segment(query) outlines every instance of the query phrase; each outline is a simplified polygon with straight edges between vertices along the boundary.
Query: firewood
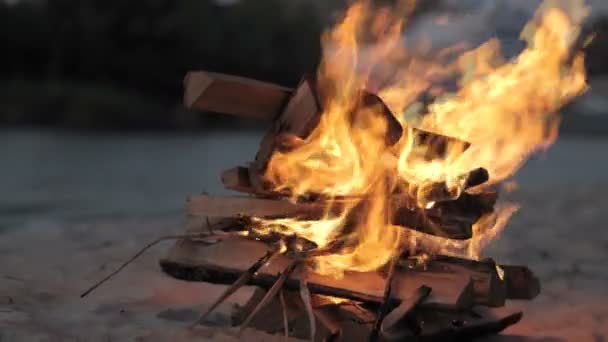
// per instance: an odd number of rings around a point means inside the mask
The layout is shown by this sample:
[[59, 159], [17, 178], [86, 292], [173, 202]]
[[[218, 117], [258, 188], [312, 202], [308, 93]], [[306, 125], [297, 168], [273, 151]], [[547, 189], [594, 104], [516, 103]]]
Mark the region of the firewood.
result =
[[[231, 284], [267, 251], [266, 245], [258, 241], [240, 238], [223, 241], [208, 247], [190, 241], [174, 246], [167, 257], [161, 260], [160, 264], [164, 272], [177, 278], [192, 281], [202, 281], [220, 284]], [[467, 309], [473, 304], [473, 285], [469, 276], [455, 273], [422, 272], [404, 269], [399, 269], [394, 278], [394, 290], [391, 295], [391, 305], [396, 306], [402, 300], [410, 297], [422, 285], [433, 286], [433, 293], [424, 305], [425, 307]], [[385, 282], [384, 277], [377, 272], [346, 272], [342, 278], [319, 275], [309, 270], [307, 266], [299, 266], [290, 277], [285, 280], [284, 289], [298, 292], [301, 280], [305, 280], [311, 293], [371, 303], [382, 303]], [[291, 262], [289, 257], [280, 254], [264, 267], [249, 281], [249, 285], [258, 286], [268, 290], [278, 280], [277, 273], [283, 269]]]
[[460, 176], [464, 185], [462, 188], [450, 187], [445, 182], [431, 183], [417, 188], [416, 198], [423, 208], [428, 204], [432, 202], [433, 203], [451, 201], [456, 199], [460, 196], [462, 191], [483, 184], [489, 180], [489, 175], [486, 169], [478, 168]]
[[282, 290], [285, 280], [291, 275], [298, 265], [298, 261], [292, 260], [280, 273], [275, 283], [273, 284], [260, 301], [253, 309], [245, 319], [241, 325], [239, 331], [239, 335], [246, 328], [260, 310], [272, 302]]
[[221, 296], [213, 303], [209, 307], [197, 320], [194, 324], [194, 326], [201, 324], [211, 312], [221, 304], [225, 300], [233, 294], [239, 289], [248, 283], [258, 270], [278, 254], [279, 250], [275, 248], [270, 250], [265, 254], [251, 266], [241, 274], [241, 276], [223, 292]]
[[316, 90], [315, 81], [306, 76], [291, 95], [284, 109], [276, 119], [273, 126], [266, 134], [262, 140], [254, 161], [250, 167], [250, 176], [251, 184], [257, 192], [264, 192], [270, 190], [263, 177], [264, 173], [272, 155], [276, 150], [281, 148], [282, 137], [289, 136], [302, 139], [307, 138], [312, 131], [317, 125], [320, 119], [321, 109]]
[[[337, 199], [329, 203], [321, 201], [311, 201], [296, 203], [281, 199], [268, 198], [211, 196], [207, 195], [188, 196], [187, 205], [187, 211], [190, 217], [228, 217], [251, 216], [263, 218], [297, 218], [311, 220], [323, 219], [327, 212], [331, 214], [338, 214], [347, 205], [352, 205], [354, 200], [360, 203], [360, 199]], [[486, 200], [485, 195], [469, 195], [463, 196], [463, 204], [439, 204], [433, 208], [427, 210], [419, 209], [408, 209], [412, 206], [404, 196], [394, 195], [391, 199], [391, 206], [393, 213], [393, 224], [409, 228], [437, 236], [454, 239], [469, 239], [472, 234], [472, 225], [484, 214], [492, 212], [492, 207], [487, 208], [474, 206], [486, 206]], [[352, 210], [349, 221], [356, 222], [363, 211], [359, 210]], [[358, 205], [364, 206], [365, 202]]]
[[[391, 332], [396, 325], [407, 318], [407, 316], [429, 296], [432, 290], [430, 287], [425, 286], [421, 286], [413, 297], [407, 299], [402, 301], [401, 304], [387, 315], [381, 324], [380, 331], [383, 337], [391, 339], [397, 339], [395, 338], [389, 338], [394, 336]], [[416, 335], [419, 331], [411, 331]]]
[[[260, 119], [275, 120], [274, 125], [263, 139], [255, 159], [250, 168], [250, 182], [256, 192], [270, 191], [272, 186], [265, 181], [264, 173], [271, 157], [278, 146], [277, 141], [282, 136], [292, 136], [305, 140], [314, 129], [320, 120], [321, 111], [320, 100], [316, 90], [315, 80], [305, 77], [295, 90], [260, 81], [239, 77], [202, 71], [192, 71], [187, 74], [184, 81], [185, 87], [184, 100], [186, 107], [237, 115], [242, 115]], [[375, 111], [387, 119], [386, 145], [390, 146], [398, 142], [403, 133], [403, 128], [380, 97], [362, 90], [360, 98], [360, 108], [377, 107]], [[449, 146], [456, 144], [468, 147], [467, 143], [437, 134], [414, 129], [415, 141], [418, 146], [427, 146], [423, 149], [426, 159], [443, 158]], [[350, 114], [356, 116], [359, 109]]]
[[439, 342], [462, 341], [469, 341], [480, 337], [497, 334], [508, 327], [517, 323], [521, 320], [523, 314], [520, 312], [508, 315], [499, 319], [488, 317], [489, 318], [474, 319], [470, 317], [462, 317], [458, 318], [438, 311], [432, 312], [428, 310], [424, 310], [424, 314], [421, 318], [425, 323], [423, 331], [421, 335], [417, 337], [417, 341]]
[[311, 216], [318, 216], [323, 208], [317, 203], [294, 203], [286, 200], [268, 199], [249, 197], [231, 197], [225, 196], [195, 195], [187, 197], [187, 214], [193, 217], [235, 217], [244, 216], [267, 217], [296, 217], [304, 215]]
[[426, 267], [440, 271], [445, 272], [465, 273], [470, 275], [473, 281], [475, 304], [493, 307], [499, 307], [504, 306], [507, 296], [506, 282], [499, 275], [497, 269], [497, 264], [492, 260], [477, 261], [459, 258], [442, 256], [437, 256], [432, 262], [428, 263]]
[[272, 120], [278, 115], [289, 97], [292, 89], [265, 82], [239, 77], [202, 71], [192, 71], [187, 74], [184, 80], [185, 93], [184, 98], [184, 103], [187, 108], [251, 117], [258, 119]]
[[[277, 193], [271, 190], [258, 188], [254, 186], [251, 171], [248, 167], [239, 166], [223, 171], [221, 179], [223, 184], [226, 189], [266, 197], [280, 197], [288, 194]], [[474, 206], [484, 209], [492, 208], [496, 202], [497, 196], [497, 192], [485, 192], [479, 195], [483, 197], [482, 201], [478, 203], [473, 203], [477, 196], [468, 194], [466, 192], [461, 194], [456, 200], [466, 197], [466, 202], [467, 210], [475, 210]], [[437, 202], [444, 203], [453, 202], [452, 194], [444, 195], [450, 191], [445, 183], [428, 184], [428, 191], [427, 202]], [[486, 170], [482, 168], [478, 168], [462, 176], [466, 179], [466, 184], [463, 191], [484, 183], [488, 180], [488, 174]], [[282, 144], [286, 141], [282, 139]]]
[[[281, 302], [280, 296], [269, 303], [265, 307], [260, 309], [259, 313], [253, 318], [249, 324], [251, 328], [267, 332], [271, 334], [278, 333], [285, 330], [285, 326], [284, 321], [286, 316], [287, 323], [289, 328], [289, 335], [296, 338], [301, 337], [293, 332], [294, 322], [302, 316], [302, 308], [301, 301], [297, 293], [290, 291], [282, 291], [284, 306]], [[242, 326], [245, 320], [262, 300], [267, 295], [267, 291], [257, 286], [252, 296], [242, 305], [237, 305], [231, 314], [232, 326]]]
[[[388, 272], [386, 279], [384, 292], [383, 299], [378, 309], [372, 331], [370, 335], [369, 340], [371, 342], [377, 341], [379, 339], [381, 331], [381, 326], [386, 316], [390, 310], [390, 299], [392, 294], [393, 286], [393, 282], [397, 265], [398, 257], [394, 257], [389, 263], [389, 267]], [[407, 300], [403, 299], [400, 304]]]
[[226, 189], [232, 190], [240, 192], [251, 192], [251, 183], [249, 177], [249, 172], [248, 168], [244, 167], [235, 167], [222, 172], [221, 179], [222, 183]]
[[[540, 293], [540, 283], [538, 279], [530, 269], [525, 266], [496, 264], [493, 259], [486, 259], [479, 261], [453, 257], [443, 256], [438, 256], [433, 260], [432, 265], [437, 265], [445, 270], [452, 269], [456, 272], [462, 272], [464, 268], [470, 273], [473, 280], [475, 291], [476, 303], [492, 307], [498, 307], [504, 305], [505, 299], [532, 300]], [[484, 297], [486, 300], [479, 300]]]
[[338, 341], [343, 334], [343, 330], [340, 323], [341, 315], [340, 317], [339, 307], [336, 305], [327, 305], [325, 306], [313, 309], [316, 320], [325, 327], [327, 328], [328, 332], [327, 336], [322, 340], [325, 342]]
[[[312, 295], [313, 310], [316, 324], [315, 330], [316, 332], [315, 341], [351, 341], [353, 336], [366, 336], [368, 331], [364, 324], [355, 323], [360, 317], [354, 317], [349, 309], [356, 303], [352, 302], [338, 304], [330, 303], [326, 300], [320, 300], [321, 296]], [[289, 337], [305, 340], [310, 338], [310, 332], [309, 319], [299, 294], [293, 291], [284, 291], [285, 314], [289, 329]], [[272, 334], [284, 332], [285, 328], [281, 302], [280, 298], [274, 300], [259, 312], [250, 324], [251, 327]], [[238, 327], [265, 295], [266, 291], [258, 287], [252, 296], [244, 305], [236, 307], [232, 314], [232, 324]], [[359, 330], [359, 334], [353, 334], [353, 326]]]
[[506, 285], [507, 299], [513, 299], [530, 300], [536, 297], [540, 293], [541, 287], [539, 280], [529, 268], [525, 266], [505, 265], [500, 266], [504, 273], [504, 277]]

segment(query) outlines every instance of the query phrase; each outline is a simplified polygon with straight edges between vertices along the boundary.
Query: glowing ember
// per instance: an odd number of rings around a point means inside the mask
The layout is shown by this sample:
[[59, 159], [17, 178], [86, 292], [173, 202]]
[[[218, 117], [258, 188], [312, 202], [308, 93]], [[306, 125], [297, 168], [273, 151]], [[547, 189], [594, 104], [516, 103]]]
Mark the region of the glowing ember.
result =
[[[410, 3], [403, 2], [395, 9], [376, 9], [363, 0], [351, 6], [340, 23], [323, 37], [324, 54], [318, 77], [318, 87], [322, 96], [323, 111], [319, 125], [302, 145], [289, 152], [274, 152], [264, 176], [275, 186], [275, 190], [289, 192], [295, 199], [306, 194], [319, 194], [330, 200], [339, 196], [358, 197], [338, 215], [333, 214], [317, 221], [255, 219], [260, 233], [276, 232], [287, 235], [296, 234], [322, 247], [339, 238], [346, 242], [337, 254], [315, 257], [315, 270], [320, 273], [340, 275], [344, 270], [367, 271], [379, 268], [401, 249], [424, 248], [426, 239], [437, 239], [442, 248], [428, 253], [460, 254], [475, 258], [483, 245], [497, 235], [517, 208], [509, 205], [497, 209], [494, 214], [483, 217], [475, 224], [472, 240], [454, 241], [403, 230], [390, 224], [390, 197], [396, 194], [411, 197], [420, 209], [434, 206], [426, 197], [430, 184], [444, 182], [455, 200], [464, 191], [466, 179], [461, 176], [481, 166], [490, 174], [489, 186], [509, 178], [533, 152], [551, 145], [557, 136], [559, 117], [554, 113], [563, 105], [586, 89], [583, 56], [572, 49], [586, 10], [581, 2], [572, 0], [567, 8], [543, 4], [521, 35], [529, 44], [515, 59], [506, 61], [500, 57], [498, 41], [491, 40], [473, 50], [464, 52], [458, 46], [436, 52], [431, 59], [427, 49], [408, 50], [402, 34], [405, 14], [411, 11]], [[387, 121], [378, 106], [360, 106], [362, 89], [378, 94], [396, 116], [404, 130], [401, 140], [392, 145], [386, 143]], [[415, 127], [471, 143], [451, 142], [440, 156], [428, 157], [434, 147], [431, 143], [420, 142]], [[356, 223], [346, 221], [351, 210], [363, 211]]]

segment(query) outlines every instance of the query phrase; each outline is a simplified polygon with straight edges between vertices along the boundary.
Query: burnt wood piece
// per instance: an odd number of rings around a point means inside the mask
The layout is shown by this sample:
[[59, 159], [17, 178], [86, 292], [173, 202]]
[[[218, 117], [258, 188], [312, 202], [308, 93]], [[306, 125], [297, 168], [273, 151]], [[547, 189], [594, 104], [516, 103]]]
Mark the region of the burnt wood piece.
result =
[[[219, 242], [211, 247], [190, 241], [183, 241], [172, 248], [168, 256], [160, 261], [163, 271], [179, 279], [194, 281], [202, 281], [219, 284], [231, 284], [269, 249], [263, 242], [241, 238], [236, 238]], [[421, 285], [433, 286], [433, 292], [424, 305], [426, 307], [453, 309], [467, 309], [473, 305], [473, 285], [469, 276], [465, 274], [426, 272], [399, 269], [394, 278], [394, 290], [391, 294], [391, 306], [397, 306], [401, 300], [411, 297]], [[284, 289], [290, 291], [298, 291], [300, 279], [306, 280], [311, 293], [370, 303], [382, 303], [385, 281], [384, 277], [377, 272], [347, 272], [339, 279], [314, 273], [307, 266], [303, 265], [297, 268], [284, 284]], [[258, 286], [265, 289], [271, 288], [278, 278], [277, 273], [292, 261], [286, 255], [276, 256], [266, 267], [261, 268], [255, 276], [249, 281], [249, 285]]]
[[268, 120], [273, 120], [281, 111], [291, 93], [292, 89], [273, 84], [240, 77], [203, 71], [192, 71], [187, 74], [184, 80], [184, 103], [187, 108], [230, 114]]
[[[248, 187], [242, 186], [245, 174], [241, 172], [234, 175], [225, 175], [224, 179], [228, 182], [227, 187], [234, 190], [268, 195], [274, 187], [264, 177], [268, 163], [274, 152], [285, 148], [285, 141], [291, 141], [290, 147], [295, 149], [294, 140], [303, 143], [319, 123], [322, 112], [315, 82], [312, 78], [306, 76], [295, 90], [268, 83], [245, 78], [202, 71], [192, 71], [187, 74], [184, 81], [185, 87], [184, 103], [186, 107], [270, 120], [274, 119], [274, 125], [263, 139], [255, 159], [249, 168], [249, 181], [252, 191]], [[384, 117], [387, 123], [386, 145], [391, 146], [398, 142], [403, 134], [403, 128], [388, 107], [379, 96], [362, 90], [359, 105], [360, 109], [375, 107], [380, 109], [372, 111]], [[414, 129], [416, 146], [424, 145], [424, 155], [426, 159], [443, 158], [448, 147], [456, 144], [461, 145], [464, 151], [469, 144], [459, 140], [437, 134]], [[432, 186], [430, 193], [444, 194], [444, 186]], [[355, 121], [360, 110], [355, 110], [352, 114]], [[473, 182], [479, 183], [479, 176]], [[231, 182], [236, 176], [237, 182]]]
[[[319, 201], [296, 203], [281, 199], [246, 197], [229, 197], [201, 195], [187, 197], [187, 213], [191, 218], [204, 217], [237, 217], [242, 216], [266, 218], [298, 218], [304, 220], [317, 220], [325, 217], [326, 213], [337, 214], [347, 205], [351, 203], [352, 199], [335, 200], [330, 204]], [[393, 205], [397, 208], [394, 212], [393, 223], [407, 229], [409, 228], [440, 237], [462, 240], [472, 238], [472, 226], [480, 216], [466, 216], [466, 213], [447, 214], [435, 209], [424, 210], [420, 209], [411, 210], [401, 206], [401, 200], [396, 198]], [[356, 209], [351, 211], [348, 222], [357, 222], [358, 218], [362, 211]]]
[[[377, 311], [375, 320], [372, 331], [369, 338], [371, 342], [379, 340], [381, 331], [381, 326], [386, 316], [390, 310], [390, 298], [392, 293], [393, 287], [393, 279], [397, 266], [397, 258], [393, 258], [389, 263], [388, 267], [388, 271], [386, 279], [384, 292], [383, 299]], [[408, 300], [407, 299], [403, 299], [398, 307]]]

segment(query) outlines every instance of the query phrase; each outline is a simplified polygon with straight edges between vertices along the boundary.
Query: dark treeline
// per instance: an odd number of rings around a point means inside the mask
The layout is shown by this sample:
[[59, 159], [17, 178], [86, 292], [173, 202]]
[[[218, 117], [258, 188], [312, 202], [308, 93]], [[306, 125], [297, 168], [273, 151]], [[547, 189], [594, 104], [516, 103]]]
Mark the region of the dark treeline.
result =
[[181, 82], [186, 71], [194, 69], [204, 69], [247, 76], [288, 85], [296, 83], [304, 72], [313, 72], [319, 59], [321, 34], [324, 24], [319, 6], [330, 6], [309, 1], [245, 0], [226, 7], [209, 0], [67, 0], [21, 1], [11, 5], [0, 1], [0, 45], [2, 49], [0, 68], [0, 121], [6, 123], [55, 124], [91, 127], [107, 126], [115, 128], [196, 126], [204, 116], [186, 112], [178, 106], [182, 93]]
[[[189, 70], [201, 69], [240, 75], [291, 86], [297, 83], [303, 73], [314, 72], [319, 61], [321, 32], [330, 24], [332, 13], [344, 8], [345, 0], [249, 0], [231, 1], [232, 5], [222, 5], [220, 0], [30, 0], [0, 1], [0, 124], [25, 124], [98, 128], [152, 128], [156, 129], [195, 128], [215, 122], [219, 117], [186, 111], [181, 105], [183, 75]], [[591, 74], [607, 74], [606, 20], [597, 20], [585, 29], [586, 33], [597, 31], [596, 39], [588, 48], [590, 53], [587, 60]], [[441, 0], [426, 0], [418, 13], [441, 10]], [[521, 25], [515, 25], [512, 35], [516, 38]]]

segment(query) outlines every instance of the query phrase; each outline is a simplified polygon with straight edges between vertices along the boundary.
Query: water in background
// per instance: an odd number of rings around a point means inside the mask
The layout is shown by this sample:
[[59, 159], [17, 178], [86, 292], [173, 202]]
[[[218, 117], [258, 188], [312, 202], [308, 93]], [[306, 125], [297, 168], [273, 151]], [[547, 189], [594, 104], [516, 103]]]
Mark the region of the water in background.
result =
[[[135, 134], [131, 133], [109, 134], [78, 134], [61, 131], [19, 130], [0, 130], [0, 158], [2, 162], [0, 172], [0, 229], [20, 226], [32, 221], [75, 222], [140, 218], [148, 220], [152, 219], [180, 218], [183, 214], [184, 199], [187, 195], [204, 191], [214, 194], [227, 194], [220, 183], [220, 174], [225, 169], [246, 163], [254, 158], [263, 131], [218, 131], [196, 134]], [[548, 152], [537, 156], [519, 173], [518, 179], [523, 190], [540, 190], [551, 187], [583, 186], [608, 180], [608, 140], [586, 140], [562, 137]]]

